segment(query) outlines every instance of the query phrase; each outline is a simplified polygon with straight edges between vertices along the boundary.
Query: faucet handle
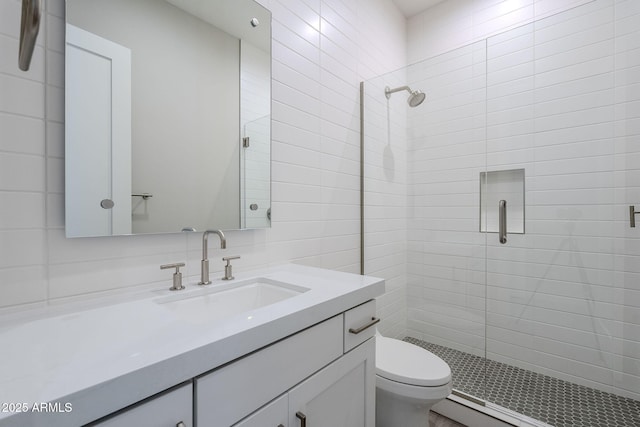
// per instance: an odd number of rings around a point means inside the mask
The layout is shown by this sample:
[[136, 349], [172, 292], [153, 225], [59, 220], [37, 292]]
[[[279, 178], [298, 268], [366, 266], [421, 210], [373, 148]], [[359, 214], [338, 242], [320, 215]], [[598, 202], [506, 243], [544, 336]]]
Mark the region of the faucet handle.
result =
[[182, 284], [182, 274], [180, 271], [180, 267], [184, 267], [186, 263], [175, 263], [171, 264], [160, 265], [160, 269], [165, 269], [176, 268], [175, 272], [173, 275], [173, 286], [169, 289], [173, 291], [176, 290], [181, 290], [185, 288]]
[[221, 260], [226, 261], [225, 272], [225, 274], [222, 280], [231, 280], [235, 278], [232, 274], [232, 266], [230, 262], [232, 260], [238, 259], [241, 257], [239, 256], [229, 256], [221, 258], [223, 259]]

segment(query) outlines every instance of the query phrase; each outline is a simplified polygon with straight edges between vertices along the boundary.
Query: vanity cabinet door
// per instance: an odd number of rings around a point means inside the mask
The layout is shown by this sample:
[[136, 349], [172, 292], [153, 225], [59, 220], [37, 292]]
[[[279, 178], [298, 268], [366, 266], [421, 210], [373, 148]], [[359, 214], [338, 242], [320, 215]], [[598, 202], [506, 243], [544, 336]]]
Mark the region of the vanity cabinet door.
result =
[[92, 427], [127, 427], [138, 426], [161, 427], [193, 427], [193, 402], [192, 404], [193, 389], [192, 384], [188, 383], [175, 389], [161, 394], [148, 400], [135, 405], [134, 406], [119, 413], [88, 425]]
[[196, 419], [198, 427], [227, 427], [236, 423], [293, 387], [302, 380], [309, 377], [341, 356], [343, 351], [342, 316], [338, 315], [209, 373], [197, 378], [195, 398], [197, 410]]
[[374, 427], [375, 419], [375, 344], [374, 339], [369, 339], [291, 390], [289, 394], [289, 427]]
[[288, 395], [285, 394], [248, 417], [238, 423], [233, 425], [233, 427], [288, 427]]

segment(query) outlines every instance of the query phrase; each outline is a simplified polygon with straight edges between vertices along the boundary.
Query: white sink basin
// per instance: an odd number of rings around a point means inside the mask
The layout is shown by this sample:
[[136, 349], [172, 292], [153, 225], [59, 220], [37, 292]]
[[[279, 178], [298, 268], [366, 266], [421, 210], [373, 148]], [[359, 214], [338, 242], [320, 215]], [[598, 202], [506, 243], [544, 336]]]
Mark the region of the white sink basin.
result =
[[259, 277], [231, 283], [210, 288], [206, 288], [183, 295], [177, 294], [157, 299], [154, 301], [184, 319], [197, 323], [208, 322], [245, 313], [250, 319], [250, 312], [257, 309], [271, 305], [301, 294], [310, 289], [266, 278]]

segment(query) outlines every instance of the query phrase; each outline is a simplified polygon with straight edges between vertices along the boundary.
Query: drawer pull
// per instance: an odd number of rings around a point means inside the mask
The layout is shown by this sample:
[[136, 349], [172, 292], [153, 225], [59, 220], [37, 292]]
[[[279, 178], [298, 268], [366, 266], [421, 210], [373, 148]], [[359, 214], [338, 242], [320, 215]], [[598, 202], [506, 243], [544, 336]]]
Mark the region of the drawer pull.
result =
[[358, 334], [362, 332], [370, 327], [375, 325], [380, 322], [381, 318], [372, 317], [370, 322], [356, 329], [352, 328], [348, 329], [349, 333], [356, 334]]
[[176, 424], [176, 427], [186, 427], [186, 424], [184, 422], [180, 421], [180, 422]]
[[300, 427], [306, 427], [306, 415], [299, 411], [297, 412], [296, 413], [296, 417], [301, 420]]

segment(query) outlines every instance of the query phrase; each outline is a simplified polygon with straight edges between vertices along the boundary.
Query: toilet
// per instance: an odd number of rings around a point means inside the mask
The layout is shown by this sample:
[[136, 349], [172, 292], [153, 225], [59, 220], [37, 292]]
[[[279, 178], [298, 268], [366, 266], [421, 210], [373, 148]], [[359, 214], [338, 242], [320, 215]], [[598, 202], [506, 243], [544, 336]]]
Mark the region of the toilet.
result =
[[376, 337], [376, 427], [429, 427], [429, 411], [432, 405], [446, 398], [452, 390], [451, 370], [447, 363], [437, 356], [426, 350], [413, 344], [395, 339], [384, 337], [377, 332]]

